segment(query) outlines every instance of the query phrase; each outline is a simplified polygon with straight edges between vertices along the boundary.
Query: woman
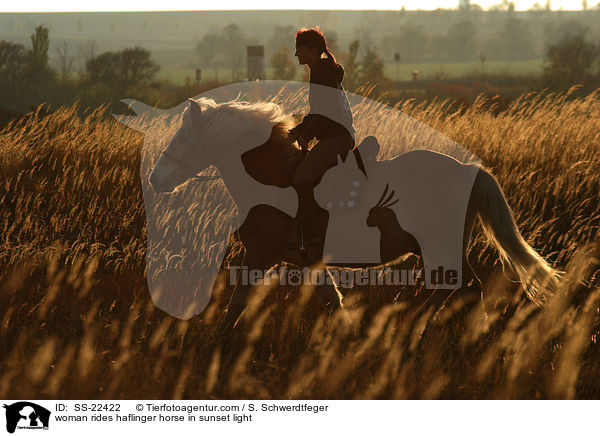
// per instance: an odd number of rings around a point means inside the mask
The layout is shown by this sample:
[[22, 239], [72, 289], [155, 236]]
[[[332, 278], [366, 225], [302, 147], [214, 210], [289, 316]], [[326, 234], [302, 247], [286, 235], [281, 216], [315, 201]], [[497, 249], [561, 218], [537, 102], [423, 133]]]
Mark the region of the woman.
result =
[[353, 148], [355, 143], [352, 113], [342, 83], [344, 70], [328, 49], [324, 35], [318, 27], [309, 29], [303, 28], [296, 32], [296, 56], [300, 65], [308, 65], [310, 72], [309, 97], [310, 110], [301, 123], [289, 131], [290, 138], [297, 141], [304, 150], [308, 150], [308, 143], [315, 137], [318, 141], [308, 152], [296, 171], [294, 177], [294, 185], [298, 192], [300, 200], [299, 209], [299, 217], [304, 233], [304, 240], [308, 241], [324, 232], [327, 226], [319, 226], [319, 220], [324, 214], [314, 199], [313, 189], [327, 170], [336, 165], [338, 155], [345, 160], [349, 151]]

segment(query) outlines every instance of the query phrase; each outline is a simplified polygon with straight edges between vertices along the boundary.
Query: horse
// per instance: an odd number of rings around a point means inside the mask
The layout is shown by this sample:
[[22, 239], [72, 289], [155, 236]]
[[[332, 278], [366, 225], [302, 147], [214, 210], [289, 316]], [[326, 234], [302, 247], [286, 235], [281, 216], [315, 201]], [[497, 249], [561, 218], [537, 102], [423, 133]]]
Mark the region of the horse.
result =
[[[290, 198], [293, 170], [302, 157], [302, 150], [286, 135], [294, 119], [273, 102], [250, 103], [239, 101], [217, 103], [212, 99], [201, 98], [197, 100], [190, 99], [182, 117], [182, 124], [161, 154], [149, 177], [150, 186], [157, 192], [168, 193], [211, 166], [216, 167], [237, 207], [241, 224], [235, 233], [245, 248], [244, 264], [249, 269], [268, 270], [278, 263], [286, 262], [330, 274], [323, 258], [326, 242], [302, 253], [290, 249], [290, 242], [299, 231], [295, 214], [296, 206]], [[450, 160], [456, 171], [476, 172], [464, 220], [464, 229], [461, 249], [463, 262], [466, 258], [466, 251], [475, 219], [479, 217], [485, 229], [499, 250], [502, 258], [513, 266], [524, 285], [526, 294], [534, 303], [541, 305], [550, 298], [557, 275], [553, 269], [521, 236], [505, 197], [495, 177], [483, 167], [462, 164], [447, 155], [426, 151], [437, 163]], [[229, 303], [225, 320], [226, 325], [234, 326], [244, 310], [251, 285], [242, 283], [236, 287]], [[317, 293], [332, 312], [343, 309], [342, 297], [333, 279], [315, 287]], [[358, 161], [360, 154], [349, 153], [346, 163]], [[286, 208], [278, 208], [276, 199], [284, 196]], [[466, 261], [467, 275], [475, 275]], [[444, 181], [430, 189], [441, 189]], [[375, 266], [370, 261], [362, 267]], [[258, 135], [250, 133], [256, 130], [262, 132]], [[335, 173], [330, 170], [324, 177]], [[249, 188], [253, 198], [249, 200]], [[261, 199], [261, 191], [266, 198]], [[357, 149], [360, 153], [362, 143]]]

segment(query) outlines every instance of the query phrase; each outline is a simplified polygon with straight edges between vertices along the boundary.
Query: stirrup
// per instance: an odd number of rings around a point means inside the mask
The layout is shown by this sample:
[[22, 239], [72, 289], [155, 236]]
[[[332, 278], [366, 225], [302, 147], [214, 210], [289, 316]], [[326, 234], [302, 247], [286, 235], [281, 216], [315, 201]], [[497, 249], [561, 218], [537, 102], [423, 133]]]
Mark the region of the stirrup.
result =
[[288, 245], [288, 249], [294, 251], [306, 252], [306, 249], [311, 246], [318, 245], [323, 242], [323, 238], [316, 236], [310, 239], [311, 240], [306, 240], [304, 236], [304, 231], [300, 228], [300, 236], [299, 245], [296, 244], [297, 240], [293, 242]]
[[304, 238], [304, 233], [301, 227], [299, 226], [298, 225], [299, 235], [299, 241], [298, 239], [294, 239], [294, 240], [288, 243], [288, 250], [293, 251], [305, 251]]
[[318, 245], [324, 242], [323, 238], [319, 236], [313, 236], [312, 238], [308, 239], [304, 237], [304, 233], [301, 229], [301, 238], [300, 251], [304, 251], [309, 247], [313, 246]]

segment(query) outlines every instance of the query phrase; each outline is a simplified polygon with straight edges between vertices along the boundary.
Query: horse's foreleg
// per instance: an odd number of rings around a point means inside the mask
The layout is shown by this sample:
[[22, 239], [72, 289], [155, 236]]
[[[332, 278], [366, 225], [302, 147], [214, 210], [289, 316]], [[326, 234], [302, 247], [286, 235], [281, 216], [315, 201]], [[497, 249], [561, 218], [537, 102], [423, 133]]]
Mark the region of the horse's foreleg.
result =
[[252, 289], [252, 284], [248, 282], [249, 274], [241, 275], [242, 266], [247, 268], [248, 272], [255, 270], [267, 271], [275, 262], [272, 256], [260, 250], [247, 250], [243, 263], [240, 267], [236, 284], [233, 294], [229, 303], [225, 318], [222, 327], [227, 329], [234, 328], [245, 309], [247, 305], [249, 296]]
[[[247, 267], [248, 271], [259, 270], [264, 272], [280, 261], [293, 227], [293, 221], [281, 212], [269, 206], [259, 205], [251, 209], [246, 219], [238, 231], [238, 235], [246, 250], [242, 267]], [[248, 297], [253, 285], [244, 281], [244, 276], [238, 281], [229, 305], [224, 322], [224, 328], [233, 328], [246, 307]]]
[[331, 314], [339, 309], [343, 309], [342, 296], [338, 289], [335, 277], [331, 273], [323, 264], [316, 264], [311, 267], [311, 276], [318, 274], [322, 275], [324, 279], [321, 284], [321, 281], [315, 285], [315, 291], [319, 297], [327, 307]]
[[343, 295], [339, 292], [338, 281], [338, 276], [334, 274], [321, 263], [311, 266], [311, 272], [313, 275], [315, 271], [320, 271], [319, 275], [324, 277], [323, 281], [320, 280], [315, 286], [315, 290], [317, 294], [326, 307], [329, 315], [334, 319], [341, 322], [346, 327], [348, 332], [355, 331], [356, 327], [343, 305]]

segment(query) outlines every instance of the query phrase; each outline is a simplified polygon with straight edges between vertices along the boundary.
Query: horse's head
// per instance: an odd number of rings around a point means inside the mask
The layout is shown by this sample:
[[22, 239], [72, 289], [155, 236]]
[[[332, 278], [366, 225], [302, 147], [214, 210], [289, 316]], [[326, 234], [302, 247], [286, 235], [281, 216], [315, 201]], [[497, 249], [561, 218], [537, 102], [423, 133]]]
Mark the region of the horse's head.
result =
[[171, 192], [178, 186], [208, 167], [211, 163], [207, 156], [200, 129], [202, 118], [202, 108], [196, 100], [188, 99], [189, 104], [183, 113], [182, 124], [160, 156], [149, 177], [149, 183], [156, 192]]
[[386, 185], [385, 189], [376, 205], [370, 209], [366, 222], [367, 226], [381, 228], [391, 224], [393, 225], [398, 223], [394, 212], [390, 207], [400, 201], [397, 199], [393, 200], [395, 193], [394, 191], [388, 194], [389, 185]]
[[[263, 102], [252, 104], [236, 100], [217, 104], [213, 99], [201, 98], [197, 101], [190, 98], [182, 116], [182, 124], [161, 155], [150, 176], [149, 182], [157, 192], [172, 192], [175, 188], [211, 165], [215, 165], [221, 172], [230, 175], [239, 173], [242, 153], [266, 143], [272, 132], [273, 125], [286, 121], [288, 117], [284, 114], [279, 106], [271, 103]], [[200, 179], [210, 179], [215, 177], [206, 176]]]

